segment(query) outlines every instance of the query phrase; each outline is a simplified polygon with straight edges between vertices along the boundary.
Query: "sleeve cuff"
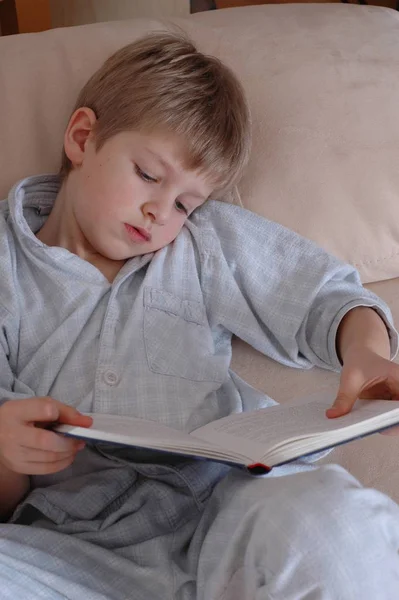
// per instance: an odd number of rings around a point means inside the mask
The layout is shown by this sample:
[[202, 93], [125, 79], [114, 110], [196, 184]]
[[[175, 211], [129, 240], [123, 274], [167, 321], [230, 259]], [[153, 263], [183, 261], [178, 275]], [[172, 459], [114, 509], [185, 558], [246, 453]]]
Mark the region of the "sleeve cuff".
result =
[[351, 310], [357, 307], [368, 307], [374, 309], [384, 322], [386, 326], [390, 342], [390, 360], [393, 360], [396, 356], [398, 352], [398, 346], [399, 338], [398, 333], [393, 324], [392, 314], [388, 307], [384, 303], [378, 304], [372, 300], [363, 299], [359, 300], [352, 300], [340, 309], [332, 322], [328, 336], [328, 351], [332, 368], [337, 371], [341, 370], [342, 366], [337, 354], [336, 347], [336, 338], [338, 329], [341, 322], [345, 315]]

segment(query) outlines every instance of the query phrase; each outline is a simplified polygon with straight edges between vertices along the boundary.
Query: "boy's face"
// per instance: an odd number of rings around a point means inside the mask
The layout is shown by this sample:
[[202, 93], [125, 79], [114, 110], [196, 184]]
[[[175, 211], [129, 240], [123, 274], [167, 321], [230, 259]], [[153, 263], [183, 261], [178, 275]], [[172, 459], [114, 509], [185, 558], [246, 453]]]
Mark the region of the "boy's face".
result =
[[175, 239], [188, 216], [207, 199], [212, 190], [204, 175], [184, 169], [181, 163], [183, 145], [177, 138], [170, 135], [146, 134], [130, 131], [120, 133], [111, 138], [97, 151], [92, 133], [80, 131], [78, 126], [70, 139], [66, 134], [65, 149], [74, 166], [66, 181], [66, 193], [75, 228], [84, 240], [88, 251], [97, 253], [110, 260], [122, 260], [155, 251], [167, 245]]

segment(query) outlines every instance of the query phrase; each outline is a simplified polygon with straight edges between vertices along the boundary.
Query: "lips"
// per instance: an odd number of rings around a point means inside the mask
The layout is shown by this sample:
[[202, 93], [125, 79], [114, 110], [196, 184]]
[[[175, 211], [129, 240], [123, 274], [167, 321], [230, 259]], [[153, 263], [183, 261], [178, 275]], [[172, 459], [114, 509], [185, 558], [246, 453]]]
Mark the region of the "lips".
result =
[[146, 230], [141, 228], [135, 227], [127, 223], [124, 223], [125, 227], [128, 234], [131, 239], [132, 240], [136, 242], [139, 241], [145, 241], [147, 242], [151, 240], [151, 234]]
[[135, 228], [140, 234], [141, 235], [147, 240], [145, 241], [150, 241], [151, 239], [151, 235], [147, 230], [140, 228]]

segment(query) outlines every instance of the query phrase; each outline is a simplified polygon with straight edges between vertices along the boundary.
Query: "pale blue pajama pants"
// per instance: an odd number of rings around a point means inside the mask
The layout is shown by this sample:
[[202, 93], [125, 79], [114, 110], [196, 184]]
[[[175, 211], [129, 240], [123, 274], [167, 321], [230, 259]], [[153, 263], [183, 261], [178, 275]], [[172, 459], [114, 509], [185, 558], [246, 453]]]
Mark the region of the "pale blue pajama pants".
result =
[[[4, 524], [0, 526], [0, 599], [20, 600], [189, 600], [399, 600], [399, 508], [392, 500], [377, 491], [364, 488], [341, 467], [329, 465], [309, 468], [294, 474], [284, 475], [285, 469], [275, 471], [282, 476], [254, 479], [238, 471], [232, 471], [218, 483], [202, 509], [174, 532], [164, 530], [157, 524], [160, 534], [155, 538], [150, 533], [146, 542], [142, 534], [133, 551], [129, 548], [117, 549], [110, 539], [100, 547], [75, 535], [67, 535], [49, 527]], [[153, 482], [147, 502], [155, 498], [155, 507], [166, 492], [157, 495], [157, 487]], [[125, 528], [119, 537], [133, 533]]]
[[203, 539], [198, 568], [198, 600], [399, 600], [399, 507], [390, 499], [376, 490], [364, 488], [344, 469], [336, 465], [328, 465], [305, 472], [279, 477], [248, 481], [243, 474], [232, 473], [216, 488], [203, 518], [203, 526], [208, 531]]

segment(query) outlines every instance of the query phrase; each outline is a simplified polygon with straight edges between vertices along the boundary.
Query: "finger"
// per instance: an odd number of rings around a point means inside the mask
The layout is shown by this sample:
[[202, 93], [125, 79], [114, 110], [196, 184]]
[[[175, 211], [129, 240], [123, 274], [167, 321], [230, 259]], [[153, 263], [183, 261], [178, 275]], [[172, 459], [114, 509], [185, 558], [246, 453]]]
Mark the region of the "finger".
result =
[[53, 399], [49, 397], [31, 397], [33, 398], [18, 400], [13, 400], [8, 407], [10, 415], [21, 421], [28, 422], [39, 421], [37, 422], [45, 421], [50, 422], [56, 420], [59, 412], [57, 406], [57, 402]]
[[348, 414], [351, 410], [357, 399], [357, 397], [355, 397], [341, 393], [339, 393], [336, 398], [331, 408], [327, 409], [326, 414], [327, 418], [336, 418]]
[[60, 423], [83, 427], [90, 427], [93, 422], [92, 418], [79, 412], [78, 410], [73, 407], [65, 405], [66, 404], [59, 403], [59, 412], [57, 420]]
[[45, 401], [45, 411], [52, 416], [48, 419], [35, 419], [35, 421], [43, 421], [47, 420], [50, 422], [55, 422], [55, 421], [66, 424], [85, 427], [90, 427], [92, 423], [92, 418], [79, 412], [75, 407], [69, 406], [55, 399], [47, 397], [42, 399]]
[[399, 398], [399, 366], [393, 363], [392, 364], [392, 370], [388, 376], [387, 381], [387, 385], [389, 389], [391, 395], [391, 399], [397, 401]]
[[[57, 452], [34, 449], [28, 449], [23, 447], [19, 447], [18, 450], [12, 453], [12, 462], [15, 464], [22, 464], [28, 465], [31, 463], [57, 463], [71, 459], [72, 461], [77, 454], [77, 450], [65, 452]], [[11, 463], [10, 456], [8, 462]]]
[[90, 427], [92, 423], [92, 418], [82, 414], [74, 407], [65, 405], [61, 402], [50, 397], [36, 397], [27, 399], [13, 401], [8, 410], [19, 419], [21, 414], [23, 422], [54, 422], [56, 421], [77, 426]]
[[53, 462], [38, 462], [22, 463], [17, 471], [17, 472], [22, 473], [29, 475], [45, 475], [55, 473], [63, 470], [69, 467], [73, 463], [75, 456], [73, 455], [65, 459]]
[[399, 435], [399, 426], [392, 426], [385, 430], [380, 432], [381, 435], [390, 436], [394, 436]]
[[329, 418], [336, 418], [344, 415], [348, 413], [352, 410], [353, 406], [358, 398], [362, 385], [364, 381], [362, 373], [353, 369], [345, 370], [345, 368], [342, 372], [339, 388], [336, 398], [331, 408], [326, 411], [326, 416]]
[[360, 393], [359, 397], [362, 399], [380, 399], [389, 400], [393, 399], [393, 394], [389, 387], [387, 381], [382, 381], [378, 383], [372, 384], [371, 383], [371, 387], [366, 389]]
[[21, 447], [53, 452], [73, 452], [80, 448], [83, 442], [69, 437], [63, 436], [52, 431], [40, 428], [26, 426], [19, 429], [23, 433], [18, 437], [14, 438], [19, 440], [19, 444]]

